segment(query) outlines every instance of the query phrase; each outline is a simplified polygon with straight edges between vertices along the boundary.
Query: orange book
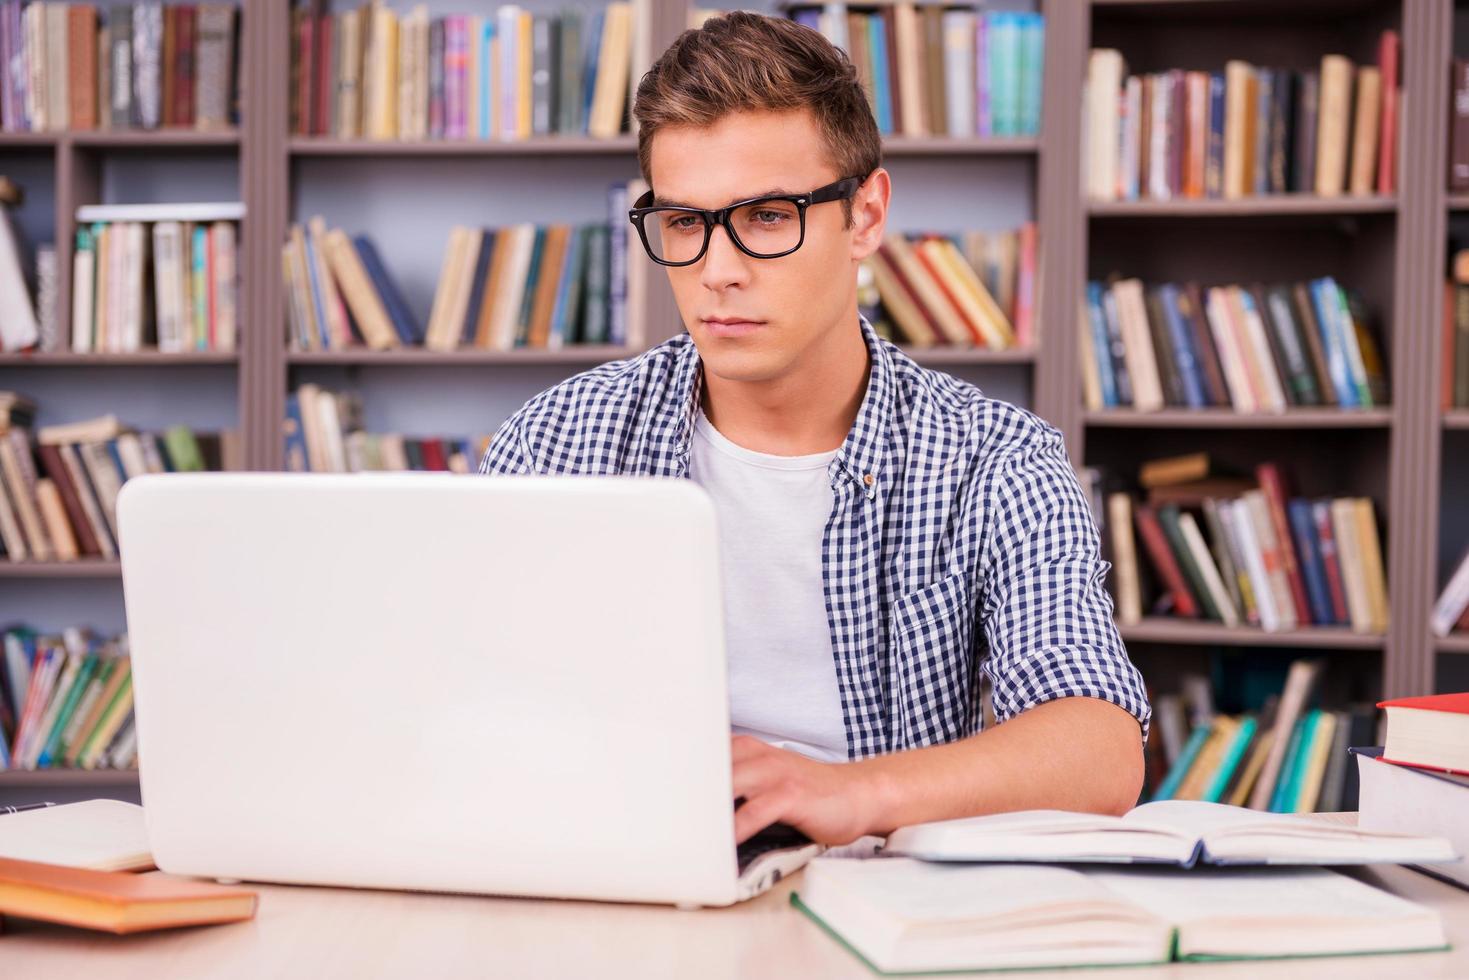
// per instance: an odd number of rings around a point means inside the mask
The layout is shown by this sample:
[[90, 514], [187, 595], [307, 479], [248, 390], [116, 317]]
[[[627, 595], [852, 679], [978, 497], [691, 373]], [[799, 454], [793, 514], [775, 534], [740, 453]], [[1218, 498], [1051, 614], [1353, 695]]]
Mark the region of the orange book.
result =
[[199, 881], [72, 868], [49, 864], [0, 858], [0, 914], [44, 921], [121, 934], [160, 929], [241, 921], [254, 917], [258, 905], [257, 892]]

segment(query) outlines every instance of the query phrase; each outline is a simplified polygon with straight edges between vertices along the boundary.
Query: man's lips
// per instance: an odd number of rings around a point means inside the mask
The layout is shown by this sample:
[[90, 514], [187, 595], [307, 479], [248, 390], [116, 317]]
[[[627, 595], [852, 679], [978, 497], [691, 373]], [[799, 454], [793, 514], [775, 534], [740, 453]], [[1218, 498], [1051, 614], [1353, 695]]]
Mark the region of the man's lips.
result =
[[727, 320], [722, 318], [717, 320], [713, 319], [703, 319], [704, 328], [713, 336], [725, 338], [743, 336], [753, 332], [763, 326], [764, 322], [747, 320]]

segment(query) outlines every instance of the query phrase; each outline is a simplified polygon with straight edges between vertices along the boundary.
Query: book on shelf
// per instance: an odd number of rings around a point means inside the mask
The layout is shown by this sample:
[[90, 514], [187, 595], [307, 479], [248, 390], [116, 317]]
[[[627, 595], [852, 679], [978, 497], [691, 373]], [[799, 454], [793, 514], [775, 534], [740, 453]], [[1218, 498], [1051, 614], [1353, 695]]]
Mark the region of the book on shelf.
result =
[[637, 83], [652, 63], [648, 0], [614, 1], [596, 9], [568, 8], [553, 13], [508, 4], [482, 11], [431, 16], [427, 5], [417, 4], [402, 14], [378, 2], [334, 13], [321, 3], [292, 6], [290, 47], [290, 131], [293, 135], [378, 140], [524, 140], [534, 136], [579, 135], [610, 139], [625, 131]]
[[157, 205], [87, 206], [79, 208], [72, 276], [72, 318], [69, 347], [72, 352], [135, 352], [150, 348], [166, 354], [199, 351], [233, 352], [237, 347], [239, 318], [239, 247], [236, 221], [244, 215], [239, 204]]
[[[899, 0], [893, 3], [792, 3], [782, 5], [792, 19], [817, 31], [847, 54], [862, 85], [880, 133], [885, 136], [926, 137], [1033, 137], [1039, 134], [1044, 53], [1045, 16], [1035, 12], [982, 10], [979, 4], [926, 5]], [[693, 12], [691, 28], [722, 11], [699, 9]]]
[[1292, 661], [1282, 681], [1276, 668], [1246, 662], [1225, 664], [1240, 674], [1225, 693], [1231, 710], [1220, 710], [1213, 702], [1213, 687], [1205, 680], [1209, 703], [1200, 704], [1196, 695], [1166, 693], [1154, 698], [1156, 738], [1148, 745], [1145, 796], [1151, 801], [1179, 800], [1218, 803], [1277, 813], [1332, 812], [1356, 808], [1356, 773], [1347, 756], [1349, 746], [1374, 743], [1378, 716], [1369, 704], [1354, 704], [1338, 710], [1318, 706], [1325, 662], [1317, 658]]
[[[1113, 586], [1119, 622], [1138, 623], [1146, 606], [1156, 615], [1212, 620], [1228, 626], [1255, 625], [1272, 632], [1310, 626], [1348, 626], [1355, 633], [1384, 634], [1389, 618], [1382, 545], [1373, 501], [1364, 497], [1316, 498], [1289, 495], [1283, 468], [1275, 462], [1256, 465], [1252, 478], [1213, 474], [1150, 486], [1136, 498], [1123, 489], [1109, 492], [1097, 519], [1114, 566]], [[1159, 585], [1155, 602], [1145, 602], [1145, 577]]]
[[1469, 249], [1457, 249], [1451, 244], [1450, 275], [1445, 284], [1441, 326], [1442, 345], [1440, 408], [1445, 411], [1460, 408], [1469, 408]]
[[1283, 413], [1295, 407], [1374, 408], [1388, 404], [1387, 370], [1363, 302], [1328, 276], [1304, 282], [1203, 287], [1196, 282], [1147, 285], [1134, 277], [1088, 282], [1080, 326], [1083, 404], [1091, 411], [1124, 408], [1136, 410], [1227, 408], [1243, 414]]
[[1173, 70], [1131, 74], [1122, 51], [1096, 48], [1089, 56], [1084, 114], [1088, 197], [1095, 201], [1226, 199], [1289, 193], [1323, 196], [1394, 194], [1396, 187], [1395, 142], [1398, 133], [1400, 40], [1395, 30], [1380, 34], [1376, 64], [1357, 65], [1341, 54], [1324, 54], [1317, 69], [1299, 71], [1229, 59], [1221, 72]]
[[1448, 189], [1455, 192], [1469, 191], [1469, 58], [1452, 58], [1451, 69], [1449, 109], [1451, 114], [1448, 136]]
[[1236, 870], [1113, 869], [1003, 864], [943, 864], [898, 857], [860, 859], [814, 858], [791, 901], [875, 971], [881, 974], [1141, 964], [1440, 950], [1448, 943], [1440, 913], [1333, 871], [1315, 868]]
[[1139, 805], [1120, 817], [1053, 810], [1027, 810], [904, 826], [888, 836], [882, 853], [936, 862], [1162, 864], [1181, 866], [1349, 865], [1457, 862], [1460, 856], [1446, 838], [1364, 830], [1303, 815], [1264, 815], [1243, 807], [1203, 801], [1161, 800]]
[[411, 437], [393, 433], [369, 433], [364, 430], [362, 397], [354, 392], [334, 392], [308, 382], [288, 396], [285, 424], [285, 469], [292, 472], [430, 471], [465, 473], [475, 472], [492, 438], [488, 435], [475, 438]]
[[[38, 295], [32, 286], [44, 286], [48, 283], [36, 283], [28, 273], [33, 254], [7, 206], [0, 205], [0, 309], [5, 312], [0, 318], [0, 351], [17, 351], [35, 347], [41, 341], [42, 327], [37, 308], [50, 306], [54, 318], [56, 282], [53, 275], [49, 283], [52, 293], [50, 297]], [[37, 266], [41, 263], [38, 247], [34, 253]]]
[[536, 225], [527, 223], [489, 229], [459, 225], [451, 229], [427, 323], [420, 321], [409, 308], [368, 237], [349, 239], [343, 231], [328, 228], [320, 216], [293, 227], [281, 253], [291, 345], [295, 350], [390, 349], [412, 346], [438, 351], [475, 350], [557, 349], [577, 344], [642, 345], [645, 328], [645, 290], [640, 287], [648, 265], [637, 243], [630, 252], [626, 233], [618, 234], [618, 211], [625, 226], [626, 196], [646, 190], [644, 181], [635, 180], [608, 190], [613, 223]]
[[0, 126], [6, 132], [44, 132], [173, 128], [219, 130], [239, 124], [239, 15], [235, 4], [163, 4], [155, 0], [110, 5], [6, 0], [0, 4], [0, 57], [8, 68], [0, 82]]
[[[138, 432], [120, 423], [114, 415], [72, 423], [44, 426], [36, 431], [34, 445], [26, 424], [0, 424], [0, 561], [68, 561], [117, 558], [116, 500], [124, 481], [139, 474], [242, 467], [242, 449], [235, 433], [202, 433], [178, 424], [160, 433]], [[34, 412], [23, 412], [18, 418], [28, 423]], [[28, 398], [11, 403], [29, 407]]]
[[923, 233], [913, 234], [889, 233], [859, 268], [859, 306], [881, 335], [920, 348], [944, 346], [1001, 350], [1030, 347], [1034, 341], [1036, 246], [1035, 224], [1029, 223], [1012, 232]]
[[105, 641], [89, 630], [69, 628], [57, 636], [17, 627], [3, 633], [3, 657], [0, 661], [0, 769], [28, 770], [66, 768], [91, 770], [136, 768], [136, 734], [133, 721], [133, 696], [131, 666], [126, 633]]
[[[1440, 836], [1445, 837], [1462, 853], [1469, 853], [1469, 776], [1397, 764], [1382, 759], [1383, 749], [1375, 747], [1352, 748], [1359, 777], [1358, 825], [1368, 830]], [[1469, 861], [1455, 864], [1417, 865], [1416, 869], [1469, 889]]]

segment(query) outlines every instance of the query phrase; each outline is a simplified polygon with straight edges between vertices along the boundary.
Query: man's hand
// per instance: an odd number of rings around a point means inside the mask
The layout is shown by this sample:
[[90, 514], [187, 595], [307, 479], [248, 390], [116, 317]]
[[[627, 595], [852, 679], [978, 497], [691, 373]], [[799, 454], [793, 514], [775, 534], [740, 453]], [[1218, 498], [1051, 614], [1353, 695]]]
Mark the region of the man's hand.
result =
[[871, 794], [864, 768], [855, 763], [821, 763], [796, 753], [776, 748], [751, 736], [732, 736], [733, 788], [735, 798], [744, 797], [746, 802], [735, 811], [736, 842], [740, 844], [774, 822], [789, 824], [817, 842], [832, 845], [847, 844], [868, 832], [871, 821]]

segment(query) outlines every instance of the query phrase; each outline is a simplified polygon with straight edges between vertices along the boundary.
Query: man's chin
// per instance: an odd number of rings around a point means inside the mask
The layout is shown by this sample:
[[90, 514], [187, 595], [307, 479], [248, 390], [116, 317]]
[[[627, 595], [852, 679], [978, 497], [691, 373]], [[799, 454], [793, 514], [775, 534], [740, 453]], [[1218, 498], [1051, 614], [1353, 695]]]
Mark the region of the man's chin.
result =
[[777, 352], [759, 349], [742, 350], [735, 346], [717, 340], [709, 341], [695, 341], [706, 372], [726, 381], [733, 382], [753, 383], [769, 381], [784, 375], [788, 369], [788, 361]]

